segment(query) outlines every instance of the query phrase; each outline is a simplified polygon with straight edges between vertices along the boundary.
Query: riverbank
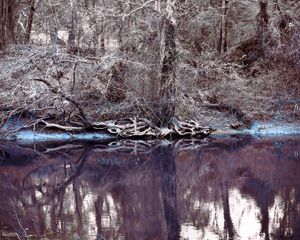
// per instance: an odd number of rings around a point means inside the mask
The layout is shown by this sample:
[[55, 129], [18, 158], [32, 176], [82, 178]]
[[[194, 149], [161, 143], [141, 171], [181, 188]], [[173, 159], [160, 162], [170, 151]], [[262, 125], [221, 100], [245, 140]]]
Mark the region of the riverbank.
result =
[[[25, 126], [39, 119], [47, 120], [52, 124], [57, 124], [70, 128], [80, 128], [89, 123], [134, 118], [144, 118], [159, 124], [158, 113], [159, 105], [158, 96], [159, 68], [152, 67], [151, 71], [146, 71], [147, 67], [128, 60], [128, 56], [124, 53], [109, 53], [96, 57], [88, 53], [80, 54], [69, 53], [67, 48], [62, 46], [12, 45], [2, 55], [0, 62], [0, 124], [3, 130], [1, 135], [9, 135], [19, 127]], [[239, 61], [224, 62], [224, 56], [216, 57], [204, 53], [200, 56], [193, 56], [196, 65], [192, 66], [185, 62], [178, 66], [177, 77], [183, 81], [178, 81], [176, 97], [176, 106], [175, 115], [178, 120], [187, 122], [193, 119], [202, 126], [217, 130], [215, 136], [219, 133], [234, 134], [255, 131], [256, 122], [263, 123], [282, 123], [283, 129], [286, 124], [299, 124], [300, 114], [300, 91], [299, 66], [282, 62], [270, 64], [267, 60], [258, 60], [245, 68]], [[117, 79], [113, 80], [112, 76], [115, 68], [121, 62], [126, 64], [122, 72], [122, 81]], [[29, 130], [40, 130], [45, 129], [33, 123]], [[72, 139], [73, 133], [66, 133], [62, 138]], [[21, 133], [28, 138], [37, 138], [28, 134]], [[102, 138], [96, 134], [88, 138]], [[79, 139], [86, 137], [79, 135]], [[37, 137], [44, 138], [44, 135]]]
[[[6, 134], [2, 136], [0, 140], [5, 141], [10, 141], [31, 144], [29, 143], [48, 142], [60, 142], [85, 141], [108, 142], [120, 139], [122, 139], [121, 137], [104, 131], [96, 132], [84, 132], [80, 133], [60, 132], [53, 132], [26, 130], [20, 130], [10, 135], [6, 130]], [[265, 138], [291, 135], [292, 136], [300, 136], [300, 124], [298, 123], [276, 122], [257, 122], [253, 123], [251, 127], [238, 130], [229, 127], [221, 129], [217, 129], [208, 135], [211, 138], [224, 138], [239, 135], [249, 135], [253, 137], [261, 137]], [[137, 140], [148, 140], [142, 137], [140, 138], [134, 138]]]

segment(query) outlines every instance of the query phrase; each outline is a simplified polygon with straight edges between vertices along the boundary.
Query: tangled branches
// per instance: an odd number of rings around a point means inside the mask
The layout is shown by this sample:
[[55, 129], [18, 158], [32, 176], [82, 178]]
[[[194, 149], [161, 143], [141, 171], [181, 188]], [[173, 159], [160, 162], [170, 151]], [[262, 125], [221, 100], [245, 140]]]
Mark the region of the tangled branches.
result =
[[[100, 131], [107, 132], [122, 138], [161, 138], [165, 138], [169, 136], [180, 137], [202, 137], [207, 136], [215, 130], [207, 127], [202, 127], [198, 122], [191, 120], [187, 122], [183, 122], [178, 120], [174, 118], [171, 124], [167, 127], [159, 127], [149, 120], [144, 118], [127, 118], [129, 119], [114, 120], [99, 122], [91, 122], [91, 128], [95, 131]], [[84, 126], [80, 127], [70, 126], [65, 126], [58, 124], [48, 122], [42, 119], [40, 119], [34, 122], [34, 126], [41, 126], [45, 129], [51, 129], [62, 130], [68, 132], [81, 132], [85, 130]], [[29, 125], [33, 127], [33, 124]]]

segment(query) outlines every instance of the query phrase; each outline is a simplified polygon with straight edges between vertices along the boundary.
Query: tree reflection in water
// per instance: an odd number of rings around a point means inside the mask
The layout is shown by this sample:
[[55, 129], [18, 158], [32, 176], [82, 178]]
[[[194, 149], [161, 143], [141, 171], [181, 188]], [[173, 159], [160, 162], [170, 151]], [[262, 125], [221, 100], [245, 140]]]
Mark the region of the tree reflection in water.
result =
[[175, 155], [172, 146], [168, 145], [166, 146], [160, 146], [156, 151], [157, 160], [159, 161], [161, 169], [161, 188], [163, 204], [163, 208], [166, 224], [167, 234], [166, 239], [172, 240], [175, 239], [179, 239], [180, 235], [180, 225], [177, 206], [177, 195], [176, 176], [176, 172]]
[[108, 145], [102, 144], [92, 145], [86, 144], [18, 146], [11, 144], [0, 144], [0, 158], [2, 163], [0, 169], [0, 227], [3, 239], [30, 239], [34, 237], [40, 239], [45, 236], [49, 239], [247, 239], [300, 239], [300, 163], [299, 159], [300, 139], [295, 137], [287, 137], [283, 139], [265, 139], [239, 138], [205, 141], [153, 142], [127, 141]]

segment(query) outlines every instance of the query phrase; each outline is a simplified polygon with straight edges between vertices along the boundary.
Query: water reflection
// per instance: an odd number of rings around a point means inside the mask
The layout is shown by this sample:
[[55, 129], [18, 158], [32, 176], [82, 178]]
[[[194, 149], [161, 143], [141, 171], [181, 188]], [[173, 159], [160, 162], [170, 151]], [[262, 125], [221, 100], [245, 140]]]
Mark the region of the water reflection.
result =
[[80, 143], [64, 145], [49, 145], [19, 146], [11, 144], [0, 144], [0, 228], [3, 239], [45, 239], [79, 239], [237, 239], [300, 239], [300, 139], [295, 137], [280, 139], [258, 139], [238, 138], [201, 141], [153, 142], [129, 141], [93, 145]]

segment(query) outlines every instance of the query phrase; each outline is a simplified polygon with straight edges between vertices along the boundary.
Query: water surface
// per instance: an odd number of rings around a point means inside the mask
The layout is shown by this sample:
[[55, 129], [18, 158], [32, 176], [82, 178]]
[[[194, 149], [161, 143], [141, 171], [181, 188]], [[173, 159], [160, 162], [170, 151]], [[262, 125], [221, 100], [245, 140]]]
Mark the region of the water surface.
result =
[[237, 136], [232, 138], [200, 140], [196, 141], [189, 140], [172, 142], [155, 140], [147, 142], [130, 140], [100, 144], [79, 142], [62, 145], [42, 143], [33, 145], [18, 145], [11, 143], [0, 143], [0, 225], [1, 239], [129, 239], [256, 239], [300, 239], [300, 137], [290, 136], [271, 138], [255, 138], [248, 136]]

